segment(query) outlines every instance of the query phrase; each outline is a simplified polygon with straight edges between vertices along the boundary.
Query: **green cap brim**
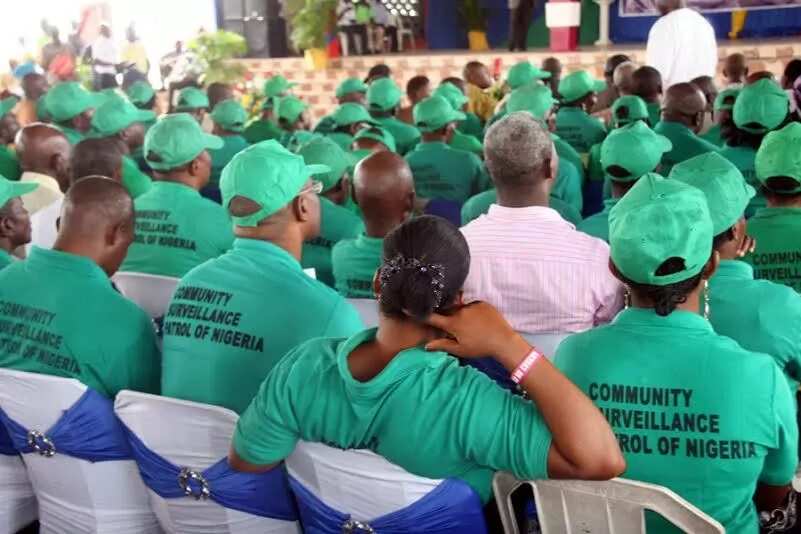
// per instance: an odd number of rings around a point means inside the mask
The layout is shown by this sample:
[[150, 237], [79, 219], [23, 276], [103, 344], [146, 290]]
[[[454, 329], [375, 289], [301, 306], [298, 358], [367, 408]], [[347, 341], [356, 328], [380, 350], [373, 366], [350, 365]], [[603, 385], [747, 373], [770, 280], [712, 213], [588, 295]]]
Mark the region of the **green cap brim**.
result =
[[209, 149], [216, 150], [221, 148], [224, 146], [224, 142], [222, 138], [218, 136], [206, 133], [203, 133], [204, 149]]
[[332, 170], [328, 165], [320, 164], [305, 165], [305, 171], [311, 176], [328, 173]]
[[10, 185], [10, 193], [9, 198], [17, 198], [32, 192], [39, 187], [39, 183], [33, 182], [12, 182]]

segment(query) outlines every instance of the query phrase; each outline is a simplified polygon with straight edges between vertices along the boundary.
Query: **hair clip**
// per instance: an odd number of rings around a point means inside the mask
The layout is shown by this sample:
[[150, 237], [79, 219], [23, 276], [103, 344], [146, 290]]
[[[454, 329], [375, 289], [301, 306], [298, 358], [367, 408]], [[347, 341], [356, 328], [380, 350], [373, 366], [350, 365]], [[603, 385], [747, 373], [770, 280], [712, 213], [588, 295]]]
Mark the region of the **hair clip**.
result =
[[399, 254], [398, 256], [386, 261], [381, 269], [379, 280], [382, 287], [390, 283], [393, 276], [402, 271], [412, 270], [431, 278], [432, 291], [435, 297], [434, 305], [434, 309], [438, 308], [442, 304], [445, 276], [443, 264], [426, 264], [415, 258], [406, 258]]

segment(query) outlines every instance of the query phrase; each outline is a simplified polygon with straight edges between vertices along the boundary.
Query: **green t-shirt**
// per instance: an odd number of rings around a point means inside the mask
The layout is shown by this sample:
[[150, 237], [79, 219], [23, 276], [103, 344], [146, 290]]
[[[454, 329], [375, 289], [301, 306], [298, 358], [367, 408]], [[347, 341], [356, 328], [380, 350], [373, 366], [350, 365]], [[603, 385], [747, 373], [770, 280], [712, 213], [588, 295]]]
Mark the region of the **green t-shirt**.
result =
[[243, 132], [243, 135], [249, 144], [254, 144], [262, 141], [271, 139], [280, 140], [284, 133], [284, 131], [277, 125], [271, 121], [257, 119], [250, 123]]
[[233, 135], [229, 136], [222, 136], [223, 143], [223, 147], [216, 150], [207, 150], [211, 158], [211, 173], [209, 185], [214, 186], [218, 186], [223, 168], [231, 161], [235, 155], [249, 146], [249, 144], [243, 136], [239, 135]]
[[336, 291], [347, 298], [374, 298], [373, 283], [374, 275], [382, 263], [383, 253], [383, 238], [373, 238], [363, 234], [355, 238], [342, 240], [335, 245], [332, 251], [332, 265]]
[[576, 167], [568, 160], [560, 161], [557, 178], [550, 195], [559, 199], [570, 205], [579, 213], [583, 210], [583, 203], [582, 179]]
[[[497, 193], [495, 189], [491, 189], [470, 198], [463, 206], [461, 212], [461, 221], [463, 226], [467, 225], [471, 221], [488, 212], [491, 205], [497, 202]], [[549, 199], [549, 207], [558, 212], [563, 219], [575, 225], [581, 222], [581, 214], [571, 205], [556, 197], [552, 196]]]
[[661, 122], [661, 103], [657, 102], [647, 102], [646, 107], [648, 112], [650, 125], [652, 128], [660, 122]]
[[607, 242], [609, 241], [609, 214], [612, 208], [620, 199], [604, 199], [604, 207], [602, 211], [591, 216], [583, 220], [577, 225], [577, 229], [589, 235], [602, 239]]
[[552, 133], [551, 138], [554, 143], [554, 146], [561, 161], [569, 161], [577, 170], [581, 178], [581, 183], [583, 184], [585, 180], [585, 175], [584, 170], [585, 164], [580, 154], [568, 143]]
[[653, 128], [655, 132], [668, 138], [672, 144], [672, 150], [664, 154], [661, 161], [661, 171], [664, 176], [668, 175], [674, 166], [687, 160], [699, 155], [711, 152], [718, 152], [719, 148], [715, 145], [701, 138], [686, 126], [677, 122], [672, 122], [662, 121]]
[[746, 350], [770, 354], [786, 375], [792, 391], [796, 391], [801, 381], [801, 296], [786, 286], [763, 280], [754, 280], [752, 267], [743, 261], [723, 260], [709, 284], [710, 306], [710, 322], [718, 334], [732, 338]]
[[353, 141], [353, 136], [343, 132], [337, 132], [336, 131], [325, 134], [329, 139], [333, 141], [343, 150], [347, 152], [350, 152]]
[[747, 229], [748, 235], [756, 239], [756, 248], [754, 252], [743, 259], [754, 267], [755, 278], [769, 280], [786, 285], [801, 293], [801, 208], [772, 208], [768, 207], [760, 210], [749, 220]]
[[405, 157], [412, 171], [417, 195], [422, 198], [447, 200], [463, 204], [468, 198], [489, 188], [491, 184], [488, 176], [480, 159], [474, 154], [452, 148], [441, 142], [428, 142], [420, 144]]
[[584, 154], [588, 153], [593, 145], [602, 142], [606, 136], [606, 129], [600, 120], [587, 114], [583, 109], [576, 107], [566, 107], [559, 110], [556, 116], [556, 134], [568, 143], [580, 154]]
[[380, 118], [375, 118], [379, 125], [389, 131], [395, 139], [398, 154], [404, 155], [413, 150], [420, 141], [421, 135], [418, 129], [411, 125], [399, 120], [395, 117], [384, 117]]
[[15, 261], [13, 257], [6, 251], [0, 248], [0, 270], [4, 269], [9, 266], [13, 264]]
[[239, 421], [232, 444], [239, 455], [248, 462], [262, 465], [276, 462], [290, 455], [298, 440], [323, 443], [343, 449], [369, 449], [416, 475], [432, 478], [459, 478], [469, 484], [485, 502], [491, 497], [491, 478], [496, 470], [510, 471], [523, 480], [547, 477], [547, 458], [552, 438], [541, 416], [532, 403], [502, 389], [485, 375], [442, 352], [428, 352], [420, 348], [411, 348], [396, 355], [376, 378], [360, 383], [349, 373], [348, 356], [357, 347], [375, 338], [375, 329], [361, 332], [348, 339], [316, 339], [296, 348], [277, 365]]
[[183, 184], [172, 182], [156, 181], [150, 191], [135, 200], [136, 220], [135, 238], [121, 267], [121, 271], [136, 272], [181, 278], [193, 268], [210, 259], [218, 257], [230, 248], [234, 239], [232, 225], [227, 213], [220, 205], [201, 197], [197, 191]]
[[120, 390], [127, 389], [157, 394], [159, 390], [160, 358], [151, 320], [140, 308], [120, 295], [113, 287], [106, 273], [88, 258], [59, 251], [42, 249], [34, 246], [26, 261], [16, 262], [0, 272], [0, 367], [76, 379], [107, 397], [114, 397]]
[[746, 211], [746, 215], [749, 219], [760, 209], [766, 207], [766, 201], [764, 196], [761, 192], [761, 185], [756, 176], [755, 167], [756, 150], [745, 146], [733, 147], [726, 145], [720, 150], [720, 154], [727, 159], [740, 170], [748, 183], [754, 187], [757, 193], [749, 202]]
[[22, 173], [16, 153], [11, 149], [4, 145], [0, 145], [0, 175], [12, 181], [18, 181]]
[[316, 278], [330, 287], [334, 288], [334, 279], [331, 256], [334, 245], [344, 239], [356, 238], [365, 230], [362, 220], [351, 211], [342, 206], [335, 204], [321, 195], [320, 199], [320, 235], [316, 238], [303, 244], [302, 261], [303, 268], [314, 268], [316, 272]]
[[[555, 365], [597, 404], [612, 426], [627, 462], [626, 478], [665, 486], [722, 523], [729, 534], [758, 533], [759, 526], [753, 498], [757, 482], [778, 486], [790, 483], [798, 463], [798, 435], [794, 402], [782, 373], [769, 356], [745, 350], [732, 340], [716, 334], [701, 315], [677, 310], [661, 318], [652, 310], [631, 308], [621, 312], [611, 324], [568, 337], [560, 346], [555, 357]], [[648, 532], [675, 532], [662, 518], [648, 517]]]
[[362, 324], [357, 312], [332, 290], [305, 274], [296, 259], [283, 249], [269, 242], [237, 238], [229, 252], [194, 269], [181, 280], [168, 309], [164, 324], [162, 394], [167, 396], [222, 406], [240, 413], [248, 406], [261, 384], [279, 360], [294, 347], [312, 338], [349, 336], [361, 329]]
[[475, 113], [469, 112], [465, 112], [466, 118], [458, 124], [458, 130], [463, 133], [474, 137], [481, 141], [483, 140], [484, 133], [484, 129], [482, 125], [481, 120]]
[[131, 196], [135, 199], [141, 196], [151, 190], [153, 183], [152, 179], [147, 175], [141, 171], [137, 163], [130, 156], [123, 156], [122, 161], [122, 183]]
[[721, 128], [720, 124], [714, 124], [707, 132], [701, 135], [702, 138], [707, 141], [714, 144], [719, 147], [721, 147], [724, 145], [724, 141], [721, 135]]
[[448, 144], [454, 149], [461, 150], [472, 153], [480, 157], [483, 157], [483, 145], [477, 138], [470, 135], [464, 134], [457, 130], [454, 133], [452, 138]]

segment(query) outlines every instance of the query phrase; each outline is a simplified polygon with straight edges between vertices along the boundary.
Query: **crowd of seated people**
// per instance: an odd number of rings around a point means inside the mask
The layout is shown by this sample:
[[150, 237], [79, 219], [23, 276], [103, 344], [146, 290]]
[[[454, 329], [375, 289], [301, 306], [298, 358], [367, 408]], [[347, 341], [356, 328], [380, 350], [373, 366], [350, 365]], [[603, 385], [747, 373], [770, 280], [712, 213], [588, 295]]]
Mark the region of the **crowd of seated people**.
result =
[[[373, 67], [365, 80], [348, 77], [336, 88], [337, 107], [315, 125], [291, 81], [277, 75], [264, 82], [264, 105], [251, 120], [230, 86], [183, 89], [174, 112], [157, 117], [155, 93], [144, 81], [119, 91], [92, 93], [73, 81], [45, 87], [33, 104], [39, 120], [19, 127], [16, 96], [0, 102], [0, 368], [76, 379], [107, 399], [129, 390], [225, 408], [238, 416], [228, 458], [230, 469], [248, 474], [280, 471], [300, 442], [346, 450], [366, 449], [417, 477], [459, 480], [481, 504], [490, 533], [500, 528], [491, 484], [495, 472], [506, 471], [521, 479], [633, 479], [671, 490], [734, 534], [794, 529], [796, 494], [791, 485], [799, 460], [797, 401], [801, 370], [801, 69], [792, 61], [779, 82], [769, 72], [751, 72], [745, 56], [726, 57], [720, 80], [704, 77], [663, 87], [658, 70], [616, 54], [605, 64], [605, 82], [586, 71], [564, 72], [558, 58], [515, 64], [497, 81], [481, 62], [468, 62], [460, 77], [408, 79], [405, 93], [386, 65]], [[112, 278], [120, 272], [173, 281], [174, 290], [161, 315], [153, 318], [119, 291]], [[647, 532], [671, 532], [667, 520], [647, 513]]]

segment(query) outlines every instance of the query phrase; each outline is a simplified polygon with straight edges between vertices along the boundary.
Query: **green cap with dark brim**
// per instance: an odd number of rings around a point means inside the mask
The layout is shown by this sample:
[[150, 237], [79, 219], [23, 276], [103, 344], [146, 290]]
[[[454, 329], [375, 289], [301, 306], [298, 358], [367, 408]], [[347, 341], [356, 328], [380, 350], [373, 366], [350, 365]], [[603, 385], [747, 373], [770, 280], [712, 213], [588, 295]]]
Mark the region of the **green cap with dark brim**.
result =
[[793, 194], [801, 192], [801, 140], [801, 123], [793, 122], [779, 130], [771, 132], [765, 136], [755, 158], [755, 170], [757, 179], [769, 190], [768, 182], [771, 178], [782, 177], [789, 178], [799, 183], [795, 189], [779, 191], [780, 193]]
[[345, 151], [335, 142], [325, 137], [318, 137], [301, 146], [298, 153], [304, 160], [307, 165], [323, 165], [329, 167], [329, 171], [325, 173], [317, 174], [316, 178], [323, 183], [323, 192], [328, 191], [338, 184], [347, 171], [355, 165], [352, 155]]
[[368, 86], [361, 80], [357, 78], [348, 78], [339, 85], [336, 90], [336, 97], [341, 98], [349, 94], [356, 93], [361, 93], [366, 94], [368, 90]]
[[176, 110], [182, 112], [198, 109], [207, 109], [210, 105], [207, 94], [203, 91], [194, 87], [187, 87], [180, 92]]
[[734, 107], [741, 90], [738, 86], [734, 88], [728, 88], [721, 91], [716, 97], [714, 101], [714, 111], [732, 110]]
[[389, 151], [394, 152], [398, 151], [395, 139], [391, 132], [390, 132], [384, 128], [378, 127], [367, 127], [358, 131], [354, 137], [354, 141], [361, 139], [371, 139], [382, 143]]
[[[659, 165], [664, 154], [670, 151], [673, 147], [671, 142], [668, 138], [656, 133], [641, 120], [623, 127], [614, 130], [606, 137], [601, 146], [601, 165], [607, 177], [616, 182], [629, 183], [637, 180], [647, 173], [654, 172]], [[614, 175], [607, 171], [615, 166], [625, 170], [628, 174], [624, 176]]]
[[739, 129], [756, 134], [766, 133], [779, 127], [785, 120], [789, 112], [789, 99], [787, 94], [773, 79], [761, 79], [754, 83], [743, 87], [735, 102], [733, 110], [733, 116], [735, 124]]
[[446, 126], [451, 123], [462, 121], [466, 118], [465, 114], [459, 111], [454, 110], [450, 103], [444, 98], [440, 96], [432, 96], [416, 104], [413, 110], [413, 117], [415, 126], [422, 132], [434, 132]]
[[90, 109], [95, 109], [105, 101], [105, 96], [87, 91], [83, 86], [76, 82], [64, 82], [56, 85], [49, 90], [45, 96], [46, 102], [46, 108], [52, 120], [57, 123], [65, 122], [85, 112]]
[[274, 112], [277, 118], [285, 120], [291, 124], [296, 122], [301, 116], [306, 109], [308, 109], [308, 105], [297, 97], [290, 96], [280, 98], [276, 98]]
[[532, 84], [522, 86], [511, 93], [506, 104], [506, 112], [511, 113], [522, 111], [528, 112], [536, 119], [542, 121], [546, 118], [553, 108], [556, 102], [550, 89], [543, 85], [536, 85]]
[[263, 93], [268, 99], [271, 98], [282, 96], [291, 88], [295, 86], [296, 84], [289, 82], [283, 75], [276, 75], [266, 81], [263, 87]]
[[175, 113], [160, 118], [146, 133], [144, 143], [145, 160], [151, 168], [161, 171], [167, 171], [175, 169], [192, 161], [205, 150], [222, 148], [224, 143], [220, 137], [208, 134], [202, 130], [199, 124], [191, 115], [184, 113]]
[[0, 208], [4, 207], [10, 200], [30, 193], [37, 189], [39, 185], [37, 182], [31, 182], [27, 181], [23, 182], [9, 180], [0, 174]]
[[381, 111], [388, 111], [393, 109], [399, 105], [402, 97], [402, 92], [398, 85], [391, 78], [381, 78], [370, 84], [367, 94], [367, 100], [370, 110]]
[[378, 124], [370, 115], [364, 106], [356, 103], [346, 103], [339, 106], [332, 115], [332, 118], [338, 127], [348, 126], [354, 124], [364, 123], [371, 124]]
[[232, 132], [244, 132], [245, 124], [247, 120], [247, 113], [242, 105], [238, 102], [232, 99], [228, 99], [218, 103], [212, 111], [211, 118], [215, 124], [219, 125], [223, 129]]
[[511, 67], [508, 73], [506, 82], [512, 90], [517, 89], [537, 80], [550, 79], [551, 73], [540, 69], [527, 61], [523, 61]]
[[465, 94], [455, 85], [449, 82], [445, 82], [438, 87], [433, 91], [432, 96], [440, 96], [446, 99], [451, 105], [455, 111], [461, 111], [463, 108], [469, 101]]
[[156, 116], [154, 112], [149, 110], [141, 110], [137, 108], [128, 100], [124, 97], [119, 95], [115, 95], [110, 97], [95, 110], [91, 123], [91, 129], [89, 133], [89, 137], [97, 138], [110, 137], [124, 130], [135, 123], [145, 123], [154, 120]]
[[155, 95], [155, 91], [148, 82], [141, 80], [130, 85], [126, 91], [127, 98], [136, 106], [139, 107], [149, 104]]
[[616, 99], [611, 107], [612, 121], [614, 127], [618, 128], [637, 121], [648, 121], [650, 116], [645, 101], [638, 96], [632, 95], [625, 95]]
[[591, 93], [598, 93], [605, 90], [608, 87], [605, 81], [593, 79], [591, 75], [586, 71], [581, 70], [570, 74], [562, 79], [559, 84], [558, 91], [563, 102], [570, 103], [577, 101]]

